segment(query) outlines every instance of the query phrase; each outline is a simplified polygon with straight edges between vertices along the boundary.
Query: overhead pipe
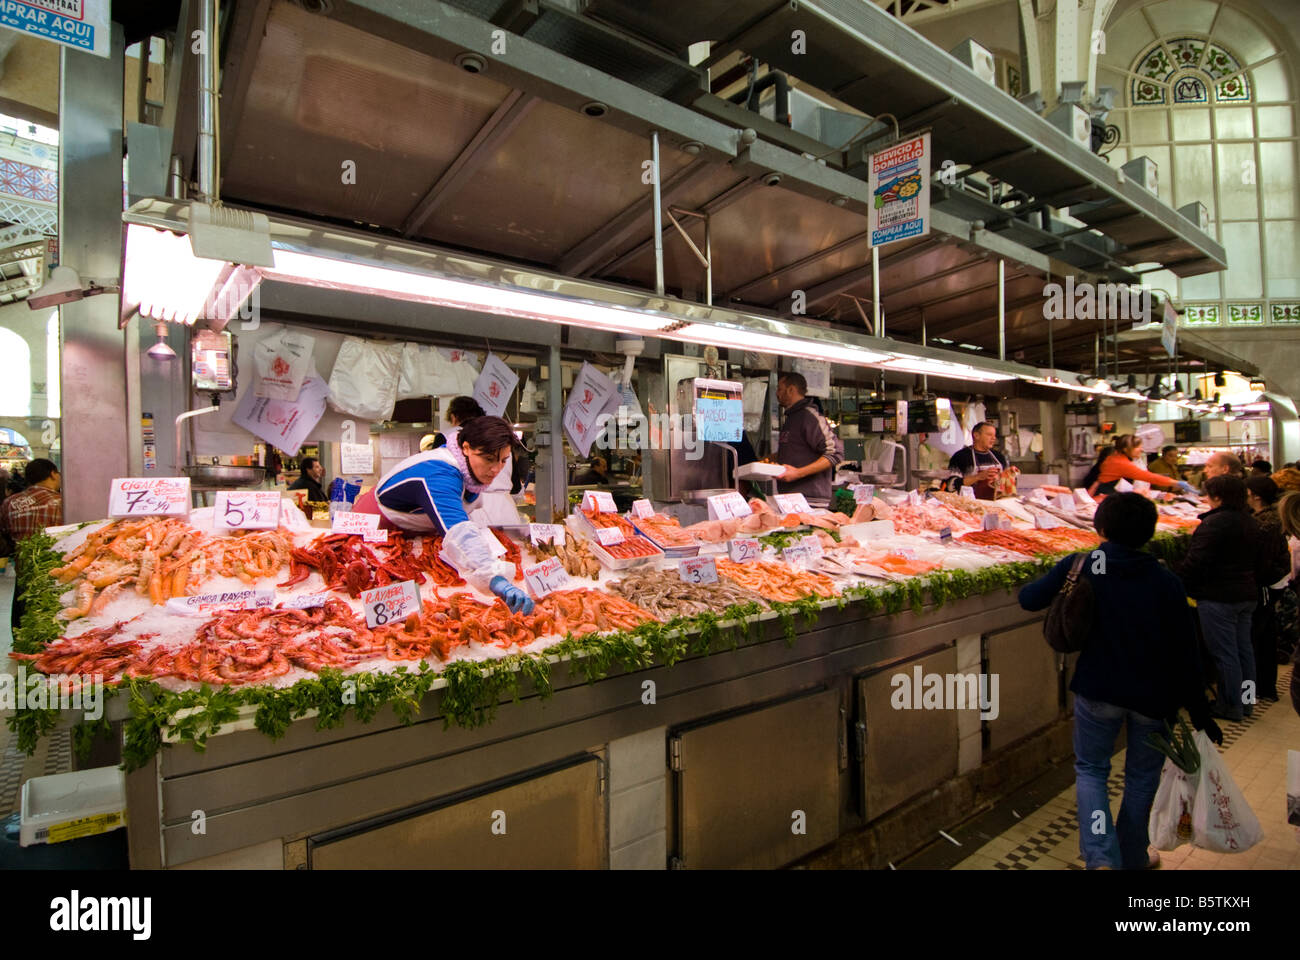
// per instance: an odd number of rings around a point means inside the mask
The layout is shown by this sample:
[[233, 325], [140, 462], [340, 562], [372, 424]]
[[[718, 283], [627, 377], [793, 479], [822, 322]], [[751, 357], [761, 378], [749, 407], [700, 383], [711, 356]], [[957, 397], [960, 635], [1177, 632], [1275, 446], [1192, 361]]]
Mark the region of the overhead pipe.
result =
[[199, 90], [197, 162], [198, 168], [198, 188], [203, 201], [209, 204], [216, 203], [217, 178], [216, 165], [216, 121], [217, 101], [215, 57], [216, 29], [216, 0], [199, 0], [199, 20], [204, 36], [198, 55], [198, 86]]
[[789, 82], [787, 74], [778, 70], [770, 70], [765, 75], [751, 82], [746, 90], [733, 95], [728, 99], [734, 103], [744, 103], [747, 109], [755, 113], [759, 112], [759, 102], [761, 93], [771, 86], [775, 86], [775, 109], [774, 116], [777, 122], [788, 127], [792, 126], [789, 105]]
[[1005, 288], [1005, 259], [998, 258], [998, 323], [999, 345], [999, 360], [1006, 361], [1006, 311]]
[[656, 283], [655, 289], [657, 295], [664, 296], [665, 290], [662, 210], [659, 139], [658, 132], [654, 131], [652, 135], [652, 169], [653, 179], [652, 188], [655, 269]]

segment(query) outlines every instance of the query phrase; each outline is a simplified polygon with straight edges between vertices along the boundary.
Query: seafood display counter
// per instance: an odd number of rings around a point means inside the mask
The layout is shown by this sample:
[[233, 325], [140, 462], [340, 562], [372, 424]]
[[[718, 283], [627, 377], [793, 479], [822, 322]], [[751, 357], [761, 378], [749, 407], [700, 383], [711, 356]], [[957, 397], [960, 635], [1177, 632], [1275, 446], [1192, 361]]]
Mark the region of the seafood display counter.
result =
[[[878, 850], [900, 855], [960, 816], [984, 768], [1026, 778], [1067, 747], [1063, 676], [1034, 616], [1019, 610], [1012, 590], [1063, 553], [1098, 543], [1083, 527], [984, 529], [989, 505], [929, 499], [918, 505], [876, 505], [884, 530], [824, 511], [776, 516], [760, 501], [751, 502], [756, 529], [710, 524], [674, 531], [665, 517], [641, 527], [662, 543], [691, 537], [694, 555], [665, 557], [627, 518], [578, 513], [566, 525], [496, 533], [506, 557], [537, 598], [535, 610], [517, 613], [469, 588], [441, 557], [437, 539], [391, 534], [385, 543], [312, 529], [286, 500], [278, 530], [215, 530], [210, 509], [179, 518], [106, 521], [27, 541], [22, 565], [29, 605], [14, 644], [23, 666], [73, 687], [102, 678], [109, 683], [105, 714], [92, 721], [54, 703], [27, 705], [15, 717], [19, 745], [28, 749], [57, 723], [76, 723], [74, 741], [125, 765], [130, 857], [133, 867], [248, 866], [327, 869], [372, 866], [714, 867], [784, 865], [893, 816], [908, 826]], [[408, 587], [416, 596], [409, 610], [375, 603]], [[595, 542], [610, 528], [628, 535], [620, 542]]]

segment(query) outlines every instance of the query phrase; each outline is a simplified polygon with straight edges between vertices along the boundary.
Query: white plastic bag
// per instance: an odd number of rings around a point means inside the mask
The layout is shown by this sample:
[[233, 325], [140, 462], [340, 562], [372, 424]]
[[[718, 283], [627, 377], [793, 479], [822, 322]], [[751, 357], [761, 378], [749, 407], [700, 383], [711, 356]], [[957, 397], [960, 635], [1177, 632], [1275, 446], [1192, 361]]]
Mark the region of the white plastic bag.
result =
[[276, 400], [297, 401], [304, 380], [312, 368], [312, 360], [315, 338], [299, 330], [293, 330], [286, 327], [278, 330], [263, 338], [254, 346], [254, 364], [258, 379], [255, 389], [255, 396]]
[[402, 363], [402, 344], [375, 344], [349, 337], [341, 345], [329, 382], [330, 404], [339, 412], [368, 421], [383, 421], [391, 418], [396, 398]]
[[1300, 751], [1294, 750], [1289, 750], [1287, 756], [1287, 807], [1288, 823], [1300, 827]]
[[516, 574], [514, 564], [495, 558], [491, 545], [498, 542], [493, 534], [469, 520], [456, 524], [445, 532], [440, 557], [454, 568], [472, 586], [487, 594], [491, 580], [496, 576], [502, 576], [509, 580]]
[[401, 368], [397, 395], [397, 399], [421, 398], [438, 394], [437, 375], [441, 360], [436, 348], [429, 345], [406, 342], [402, 344]]
[[1159, 786], [1155, 796], [1148, 824], [1149, 840], [1158, 850], [1170, 851], [1185, 843], [1191, 843], [1193, 838], [1192, 817], [1196, 795], [1196, 778], [1182, 771], [1171, 759], [1166, 759], [1161, 772]]
[[1214, 744], [1204, 732], [1197, 730], [1194, 737], [1201, 759], [1198, 784], [1192, 818], [1194, 845], [1208, 850], [1225, 853], [1239, 853], [1248, 850], [1262, 839], [1263, 833], [1258, 820], [1233, 779]]

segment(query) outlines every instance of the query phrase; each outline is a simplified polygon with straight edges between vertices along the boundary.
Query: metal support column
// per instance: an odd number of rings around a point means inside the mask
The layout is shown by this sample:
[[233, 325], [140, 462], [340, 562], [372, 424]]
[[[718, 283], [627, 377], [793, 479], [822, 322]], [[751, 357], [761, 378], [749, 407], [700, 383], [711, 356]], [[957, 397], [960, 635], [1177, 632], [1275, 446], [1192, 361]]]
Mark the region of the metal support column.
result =
[[1005, 270], [1005, 263], [1004, 259], [998, 259], [998, 324], [999, 346], [999, 359], [1006, 361], [1006, 329]]
[[871, 248], [872, 258], [872, 289], [873, 311], [873, 332], [876, 337], [884, 337], [881, 312], [879, 257], [879, 249], [876, 245]]
[[704, 217], [705, 229], [704, 239], [706, 267], [706, 305], [713, 306], [713, 278], [711, 236], [711, 216], [706, 213]]
[[538, 522], [549, 523], [555, 515], [567, 513], [567, 463], [564, 451], [562, 392], [562, 366], [559, 346], [551, 346], [546, 357], [548, 376], [545, 386], [546, 415], [550, 423], [550, 445], [539, 449], [536, 473], [536, 518]]
[[[76, 270], [84, 280], [118, 278], [122, 256], [122, 170], [124, 87], [124, 40], [121, 27], [114, 24], [108, 58], [61, 48], [59, 183], [60, 263]], [[62, 459], [64, 522], [77, 522], [104, 517], [112, 478], [128, 475], [131, 436], [139, 443], [139, 420], [131, 431], [127, 419], [128, 395], [124, 332], [119, 330], [120, 296], [104, 293], [59, 307], [61, 336]]]
[[665, 292], [661, 187], [659, 142], [658, 131], [652, 133], [653, 217], [656, 294], [663, 296]]

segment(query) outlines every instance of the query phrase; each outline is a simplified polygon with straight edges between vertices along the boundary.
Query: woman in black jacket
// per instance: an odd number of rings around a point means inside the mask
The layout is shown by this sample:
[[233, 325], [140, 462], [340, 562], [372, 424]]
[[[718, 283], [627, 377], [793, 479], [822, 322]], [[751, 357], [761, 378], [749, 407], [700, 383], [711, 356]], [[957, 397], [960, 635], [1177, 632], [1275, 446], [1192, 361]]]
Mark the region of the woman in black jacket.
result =
[[1211, 507], [1193, 533], [1188, 550], [1177, 570], [1190, 597], [1196, 600], [1201, 627], [1208, 648], [1218, 668], [1219, 688], [1213, 715], [1237, 721], [1253, 713], [1256, 683], [1256, 667], [1251, 635], [1251, 623], [1261, 584], [1268, 585], [1282, 575], [1276, 570], [1280, 558], [1272, 551], [1265, 552], [1263, 534], [1246, 507], [1247, 488], [1242, 478], [1224, 474], [1207, 480], [1204, 488]]
[[[1268, 475], [1257, 475], [1245, 479], [1248, 495], [1248, 505], [1261, 532], [1261, 552], [1271, 560], [1271, 568], [1260, 585], [1260, 596], [1252, 621], [1252, 641], [1257, 677], [1257, 699], [1278, 700], [1277, 673], [1279, 646], [1278, 619], [1276, 613], [1278, 602], [1289, 582], [1291, 570], [1290, 554], [1276, 505], [1280, 493], [1276, 484]], [[1275, 572], [1277, 577], [1269, 579]]]
[[[1157, 510], [1150, 500], [1133, 492], [1108, 495], [1096, 511], [1095, 525], [1104, 542], [1084, 563], [1082, 574], [1093, 590], [1094, 612], [1089, 640], [1078, 659], [1070, 685], [1074, 695], [1074, 744], [1081, 855], [1089, 868], [1143, 868], [1160, 862], [1148, 852], [1147, 826], [1165, 757], [1146, 742], [1146, 734], [1162, 730], [1164, 721], [1175, 717], [1180, 707], [1186, 707], [1195, 725], [1219, 742], [1223, 736], [1211, 718], [1204, 694], [1191, 614], [1181, 583], [1151, 554], [1141, 550], [1156, 530]], [[1045, 610], [1057, 595], [1075, 559], [1073, 555], [1062, 560], [1048, 574], [1022, 588], [1018, 601], [1027, 610]], [[1106, 786], [1116, 739], [1123, 726], [1128, 725], [1124, 794], [1117, 820], [1112, 824]]]
[[[1289, 537], [1300, 538], [1300, 493], [1290, 492], [1283, 496], [1278, 507], [1278, 512], [1284, 533]], [[1292, 658], [1292, 673], [1290, 685], [1290, 693], [1294, 710], [1300, 715], [1300, 645], [1297, 645]]]

